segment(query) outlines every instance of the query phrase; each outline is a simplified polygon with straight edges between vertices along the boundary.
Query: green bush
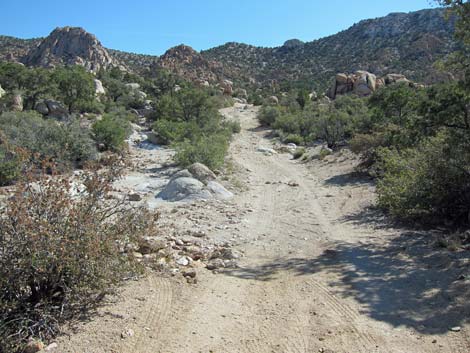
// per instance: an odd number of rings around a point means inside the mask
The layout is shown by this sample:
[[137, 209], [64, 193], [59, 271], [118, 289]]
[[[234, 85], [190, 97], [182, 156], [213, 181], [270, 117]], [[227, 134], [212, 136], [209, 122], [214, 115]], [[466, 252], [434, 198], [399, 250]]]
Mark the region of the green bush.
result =
[[153, 125], [153, 130], [157, 136], [159, 141], [163, 144], [168, 145], [173, 143], [182, 141], [195, 130], [199, 130], [198, 129], [197, 125], [184, 122], [174, 121], [162, 119], [163, 120], [157, 120]]
[[304, 156], [306, 152], [305, 148], [301, 147], [302, 148], [298, 148], [294, 151], [293, 156], [294, 159], [298, 159]]
[[[85, 314], [87, 310], [93, 308], [112, 286], [130, 275], [138, 274], [139, 269], [132, 257], [122, 252], [128, 244], [137, 244], [140, 237], [156, 235], [156, 216], [143, 208], [133, 208], [126, 203], [107, 202], [110, 189], [109, 181], [116, 177], [111, 166], [111, 171], [85, 171], [79, 180], [62, 177], [33, 179], [27, 178], [17, 185], [14, 196], [6, 201], [0, 220], [0, 338], [0, 352], [23, 352], [24, 344], [31, 338], [46, 342], [58, 334], [61, 326], [68, 320]], [[84, 190], [78, 197], [69, 191], [77, 183], [83, 183]]]
[[241, 127], [240, 122], [236, 121], [226, 121], [225, 123], [224, 121], [224, 126], [232, 132], [233, 134], [237, 134], [241, 132]]
[[258, 114], [258, 119], [261, 124], [266, 126], [270, 126], [274, 124], [281, 114], [279, 108], [272, 106], [267, 105], [263, 105]]
[[219, 169], [223, 164], [229, 145], [229, 141], [230, 135], [228, 131], [221, 132], [207, 136], [201, 135], [196, 137], [191, 141], [188, 140], [176, 145], [176, 152], [175, 160], [183, 166], [187, 166], [197, 162], [204, 164], [212, 170]]
[[437, 136], [429, 139], [416, 148], [399, 151], [391, 149], [381, 149], [379, 153], [381, 169], [384, 176], [379, 180], [377, 189], [378, 195], [378, 203], [392, 214], [403, 218], [414, 219], [418, 218], [436, 221], [445, 218], [460, 222], [468, 222], [470, 209], [470, 181], [468, 167], [470, 163], [470, 154], [467, 146], [461, 146], [450, 143], [448, 134], [442, 133]]
[[280, 116], [276, 118], [275, 122], [272, 125], [273, 128], [278, 130], [282, 130], [284, 132], [288, 134], [294, 134], [299, 135], [301, 132], [301, 119], [299, 119], [299, 117], [294, 114], [281, 114]]
[[302, 145], [304, 142], [304, 138], [303, 140], [302, 136], [295, 134], [288, 134], [287, 136], [283, 138], [283, 142], [287, 144], [288, 143], [293, 143], [297, 145]]
[[108, 113], [103, 116], [102, 119], [95, 122], [92, 127], [94, 138], [97, 143], [102, 145], [105, 150], [118, 151], [122, 149], [125, 143], [125, 139], [130, 135], [130, 125], [129, 118], [125, 115], [116, 112], [114, 113]]
[[10, 185], [16, 180], [20, 174], [21, 168], [21, 161], [19, 157], [13, 152], [4, 146], [0, 144], [0, 186]]
[[88, 131], [80, 126], [77, 120], [62, 124], [52, 120], [45, 119], [35, 112], [8, 112], [0, 115], [0, 128], [3, 132], [5, 137], [10, 145], [27, 150], [41, 159], [53, 159], [55, 162], [67, 167], [80, 166], [86, 161], [95, 159], [96, 155], [96, 149]]

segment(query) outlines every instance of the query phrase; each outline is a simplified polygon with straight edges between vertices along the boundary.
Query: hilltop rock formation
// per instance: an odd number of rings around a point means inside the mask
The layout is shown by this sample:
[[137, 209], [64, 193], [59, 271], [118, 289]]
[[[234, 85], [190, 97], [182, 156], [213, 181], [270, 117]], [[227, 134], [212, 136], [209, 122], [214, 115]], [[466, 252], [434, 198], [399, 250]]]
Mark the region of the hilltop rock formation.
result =
[[287, 40], [283, 45], [283, 48], [290, 49], [298, 48], [303, 46], [304, 44], [304, 42], [298, 39], [289, 39], [291, 40]]
[[64, 27], [62, 28], [57, 28], [34, 49], [30, 51], [23, 60], [26, 65], [48, 67], [53, 67], [59, 65], [72, 65], [77, 64], [83, 66], [89, 71], [96, 72], [101, 69], [105, 69], [116, 66], [121, 66], [117, 60], [113, 58], [101, 44], [95, 36], [78, 27]]
[[219, 63], [205, 59], [199, 52], [188, 46], [184, 45], [179, 45], [168, 50], [164, 55], [160, 57], [157, 63], [158, 66], [167, 69], [180, 76], [194, 82], [200, 82], [217, 83], [223, 81], [222, 67]]
[[411, 86], [421, 86], [408, 80], [403, 74], [388, 74], [381, 78], [377, 78], [376, 75], [366, 71], [357, 71], [353, 74], [338, 73], [335, 78], [332, 86], [328, 90], [326, 94], [330, 99], [334, 99], [339, 95], [351, 93], [361, 96], [368, 96], [374, 92], [382, 86], [400, 82], [409, 84]]

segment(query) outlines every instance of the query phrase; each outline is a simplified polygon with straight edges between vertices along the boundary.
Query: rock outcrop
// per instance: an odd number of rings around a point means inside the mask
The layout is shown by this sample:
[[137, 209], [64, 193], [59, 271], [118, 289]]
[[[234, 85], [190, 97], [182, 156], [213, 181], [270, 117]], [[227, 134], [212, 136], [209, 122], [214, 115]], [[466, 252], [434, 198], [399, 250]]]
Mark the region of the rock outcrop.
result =
[[39, 101], [35, 106], [35, 110], [41, 114], [53, 118], [60, 120], [64, 120], [69, 117], [69, 113], [66, 107], [61, 103], [57, 101], [48, 99], [50, 100]]
[[361, 96], [367, 96], [371, 94], [381, 87], [385, 85], [396, 83], [405, 83], [411, 86], [420, 86], [408, 80], [403, 74], [388, 74], [381, 78], [377, 78], [376, 75], [366, 71], [357, 71], [353, 74], [338, 73], [335, 78], [333, 84], [329, 89], [326, 94], [330, 99], [334, 99], [339, 95], [351, 93]]
[[11, 103], [10, 108], [12, 111], [22, 111], [23, 109], [23, 96], [22, 98], [21, 94], [14, 94], [11, 99]]
[[184, 77], [189, 80], [198, 83], [205, 83], [206, 82], [215, 84], [223, 81], [222, 66], [217, 62], [208, 60], [202, 56], [199, 52], [188, 46], [184, 45], [180, 45], [170, 49], [162, 56], [158, 60], [157, 66], [167, 69], [180, 76]]
[[215, 181], [216, 177], [212, 171], [204, 165], [199, 163], [195, 163], [188, 168], [175, 173], [171, 178], [169, 182], [164, 188], [156, 197], [158, 199], [170, 202], [176, 202], [180, 201], [185, 202], [195, 200], [200, 200], [217, 199], [221, 200], [233, 198], [233, 194], [222, 186], [222, 185]]
[[98, 97], [98, 95], [106, 94], [106, 92], [101, 81], [97, 79], [94, 79], [95, 89], [95, 93]]
[[54, 67], [58, 65], [72, 65], [77, 64], [83, 66], [89, 71], [96, 72], [101, 69], [105, 69], [116, 66], [122, 66], [108, 52], [101, 44], [95, 36], [78, 27], [65, 27], [61, 28], [56, 28], [48, 37], [44, 38], [36, 48], [30, 51], [23, 61], [26, 65], [48, 67]]

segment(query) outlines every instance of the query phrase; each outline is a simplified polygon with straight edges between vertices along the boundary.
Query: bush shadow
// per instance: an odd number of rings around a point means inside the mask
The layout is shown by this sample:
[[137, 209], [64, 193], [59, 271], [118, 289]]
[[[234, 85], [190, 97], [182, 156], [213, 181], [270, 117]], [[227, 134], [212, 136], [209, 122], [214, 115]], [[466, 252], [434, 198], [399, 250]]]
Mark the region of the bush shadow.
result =
[[280, 259], [274, 262], [252, 267], [245, 267], [226, 270], [225, 275], [250, 280], [273, 281], [281, 271], [291, 271], [297, 276], [310, 276], [313, 280], [315, 275], [323, 271], [332, 274], [329, 288], [336, 296], [352, 298], [361, 304], [362, 313], [376, 320], [385, 322], [396, 327], [409, 327], [423, 334], [442, 334], [448, 331], [450, 327], [459, 326], [470, 322], [470, 304], [468, 300], [470, 293], [470, 272], [468, 266], [470, 255], [468, 251], [451, 252], [441, 249], [436, 249], [434, 237], [426, 232], [404, 232], [385, 245], [340, 243], [313, 259], [301, 258]]

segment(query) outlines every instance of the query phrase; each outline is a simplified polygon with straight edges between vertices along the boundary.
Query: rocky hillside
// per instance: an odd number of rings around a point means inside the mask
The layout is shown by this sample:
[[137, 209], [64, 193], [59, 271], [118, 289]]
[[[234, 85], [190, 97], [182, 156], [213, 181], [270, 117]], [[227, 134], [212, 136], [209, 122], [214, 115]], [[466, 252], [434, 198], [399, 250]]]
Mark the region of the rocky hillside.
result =
[[[433, 63], [450, 52], [454, 46], [453, 37], [453, 23], [445, 18], [444, 9], [432, 9], [409, 13], [394, 13], [382, 18], [365, 20], [338, 34], [307, 43], [296, 40], [287, 41], [283, 46], [275, 48], [263, 48], [237, 43], [230, 43], [202, 52], [203, 56], [209, 59], [221, 62], [225, 67], [229, 67], [259, 82], [267, 83], [273, 80], [280, 81], [301, 81], [310, 86], [325, 88], [337, 72], [353, 72], [357, 70], [366, 70], [381, 76], [390, 73], [401, 73], [413, 80], [425, 83], [433, 82], [442, 78], [432, 67]], [[238, 77], [230, 77], [236, 82]]]
[[42, 38], [30, 39], [21, 39], [13, 37], [7, 36], [0, 36], [0, 61], [20, 61], [23, 57], [27, 55], [31, 49], [35, 48], [42, 40]]
[[66, 65], [78, 64], [83, 66], [89, 70], [95, 72], [99, 70], [121, 65], [101, 44], [95, 36], [78, 27], [64, 27], [62, 28], [57, 28], [35, 48], [31, 50], [22, 60], [26, 65], [35, 66], [52, 67], [65, 64]]
[[170, 49], [158, 59], [157, 65], [189, 80], [201, 82], [216, 83], [222, 81], [224, 76], [223, 67], [219, 62], [209, 60], [204, 57], [198, 52], [189, 46], [184, 45], [180, 45]]
[[287, 40], [283, 46], [274, 48], [257, 47], [245, 44], [232, 42], [200, 53], [188, 46], [182, 45], [169, 49], [162, 57], [123, 52], [104, 48], [95, 36], [80, 28], [67, 27], [55, 29], [48, 37], [28, 40], [0, 36], [0, 60], [16, 61], [35, 66], [52, 66], [64, 64], [80, 64], [92, 71], [113, 66], [123, 66], [132, 71], [142, 74], [164, 68], [195, 82], [204, 83], [219, 83], [226, 79], [233, 81], [237, 87], [260, 86], [298, 85], [325, 91], [338, 72], [355, 72], [361, 69], [382, 77], [389, 73], [401, 73], [414, 82], [431, 83], [447, 78], [446, 74], [438, 73], [433, 67], [434, 62], [446, 56], [454, 48], [453, 33], [453, 22], [447, 20], [443, 9], [432, 9], [409, 13], [395, 13], [381, 18], [365, 20], [340, 33], [314, 41], [305, 43], [296, 39]]
[[156, 64], [157, 64], [159, 57], [152, 55], [141, 54], [126, 52], [118, 50], [111, 49], [107, 49], [111, 56], [118, 60], [118, 61], [122, 63], [132, 71], [141, 74], [146, 72]]

